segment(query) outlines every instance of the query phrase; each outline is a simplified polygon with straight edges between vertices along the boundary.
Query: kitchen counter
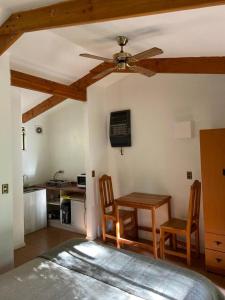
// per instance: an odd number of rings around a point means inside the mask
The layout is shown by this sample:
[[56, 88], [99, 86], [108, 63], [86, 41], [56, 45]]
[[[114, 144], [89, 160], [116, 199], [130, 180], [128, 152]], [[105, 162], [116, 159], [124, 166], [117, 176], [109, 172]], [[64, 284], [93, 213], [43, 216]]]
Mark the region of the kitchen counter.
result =
[[58, 191], [62, 191], [72, 193], [77, 193], [84, 194], [86, 193], [86, 189], [77, 187], [76, 183], [72, 183], [74, 184], [70, 184], [62, 186], [53, 186], [45, 184], [38, 185], [34, 186], [37, 188], [49, 190]]
[[38, 191], [45, 189], [44, 187], [30, 186], [26, 187], [24, 187], [23, 192], [24, 194], [29, 193], [35, 192]]

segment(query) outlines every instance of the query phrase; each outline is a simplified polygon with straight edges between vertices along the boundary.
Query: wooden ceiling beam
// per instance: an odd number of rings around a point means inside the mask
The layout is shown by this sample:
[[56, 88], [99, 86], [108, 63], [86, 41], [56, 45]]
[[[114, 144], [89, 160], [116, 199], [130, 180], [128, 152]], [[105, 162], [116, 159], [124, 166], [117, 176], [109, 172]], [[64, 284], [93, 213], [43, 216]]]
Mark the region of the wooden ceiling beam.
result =
[[[187, 58], [159, 58], [144, 60], [138, 63], [141, 66], [147, 68], [156, 72], [156, 73], [191, 74], [225, 74], [225, 57], [189, 57]], [[57, 105], [68, 98], [65, 97], [52, 96], [27, 112], [23, 114], [23, 119], [22, 117], [24, 123], [34, 118], [44, 112]], [[93, 69], [86, 75], [77, 81], [72, 84], [71, 87], [86, 91], [87, 87], [98, 81], [100, 79], [94, 79], [94, 76], [100, 73], [108, 68], [112, 67], [112, 64], [107, 63], [103, 63]], [[121, 73], [135, 73], [127, 70], [126, 71]]]
[[6, 20], [0, 28], [0, 54], [4, 53], [23, 33], [28, 32], [55, 28], [85, 24], [133, 17], [179, 11], [183, 10], [207, 7], [225, 4], [225, 0], [144, 0], [109, 0], [105, 1], [99, 0], [71, 0], [69, 1], [64, 1], [59, 3], [30, 10], [14, 13]]
[[20, 33], [16, 34], [12, 34], [0, 35], [0, 55], [1, 55], [11, 46], [20, 38], [22, 34], [18, 34]]
[[65, 1], [55, 4], [26, 11], [24, 11], [12, 14], [0, 28], [0, 34], [22, 33], [32, 31], [69, 26], [91, 23], [113, 20], [117, 19], [148, 15], [191, 9], [213, 6], [225, 4], [225, 0], [150, 0], [109, 0], [105, 1], [99, 0], [71, 0], [69, 1]]
[[[69, 97], [65, 97], [53, 96], [45, 100], [33, 108], [26, 112], [22, 115], [22, 122], [25, 123], [45, 112], [64, 101]], [[109, 64], [105, 63], [103, 63], [91, 70], [93, 71], [89, 73], [83, 77], [72, 84], [69, 87], [85, 91], [85, 95], [87, 87], [98, 81], [100, 79], [94, 79], [93, 77], [95, 73], [97, 74], [101, 72], [109, 67]]]
[[11, 70], [11, 85], [16, 87], [28, 89], [36, 91], [53, 95], [61, 97], [64, 97], [80, 101], [86, 101], [86, 94], [85, 89], [82, 89], [78, 87], [70, 86], [69, 86], [52, 81], [35, 76], [20, 72], [19, 71]]
[[154, 71], [157, 73], [162, 73], [185, 74], [225, 74], [225, 57], [185, 57], [183, 58], [158, 58], [140, 61], [138, 64], [141, 66]]

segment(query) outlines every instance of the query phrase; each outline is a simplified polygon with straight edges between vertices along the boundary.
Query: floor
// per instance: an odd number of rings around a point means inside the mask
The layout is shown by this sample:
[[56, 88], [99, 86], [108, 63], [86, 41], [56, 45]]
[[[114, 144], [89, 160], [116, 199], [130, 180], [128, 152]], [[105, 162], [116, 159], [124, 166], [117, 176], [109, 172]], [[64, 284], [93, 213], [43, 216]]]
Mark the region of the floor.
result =
[[44, 229], [38, 231], [34, 233], [29, 234], [25, 236], [25, 242], [26, 246], [22, 248], [15, 251], [14, 260], [14, 266], [16, 267], [23, 264], [28, 261], [29, 261], [52, 248], [62, 243], [67, 240], [74, 238], [81, 237], [85, 237], [81, 235], [70, 231], [69, 231], [51, 227]]
[[[49, 227], [51, 228], [44, 229], [31, 234], [26, 235], [25, 240], [26, 245], [25, 247], [15, 251], [15, 267], [19, 266], [43, 253], [65, 241], [73, 238], [80, 237], [84, 237], [82, 235], [60, 229]], [[204, 275], [214, 282], [221, 290], [225, 296], [225, 277], [213, 274], [205, 271], [204, 264], [204, 257], [202, 256], [198, 259], [193, 259], [192, 265], [191, 269]], [[184, 261], [178, 258], [168, 258], [166, 259], [176, 264], [186, 268], [187, 266]], [[153, 256], [145, 251], [141, 251], [142, 255]], [[139, 253], [140, 251], [135, 250]]]

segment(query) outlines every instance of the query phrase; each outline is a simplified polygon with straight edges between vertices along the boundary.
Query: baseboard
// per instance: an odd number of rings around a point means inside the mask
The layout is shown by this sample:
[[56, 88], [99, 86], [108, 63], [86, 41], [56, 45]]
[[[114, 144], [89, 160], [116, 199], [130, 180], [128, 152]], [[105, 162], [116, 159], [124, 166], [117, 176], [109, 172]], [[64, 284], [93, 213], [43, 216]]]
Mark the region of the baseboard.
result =
[[17, 250], [26, 246], [25, 242], [23, 242], [14, 246], [14, 250]]
[[59, 222], [51, 220], [51, 221], [48, 222], [48, 226], [51, 227], [57, 228], [61, 229], [66, 230], [80, 234], [81, 234], [85, 235], [86, 233], [85, 231], [78, 229], [70, 225], [65, 224], [61, 224], [60, 220]]

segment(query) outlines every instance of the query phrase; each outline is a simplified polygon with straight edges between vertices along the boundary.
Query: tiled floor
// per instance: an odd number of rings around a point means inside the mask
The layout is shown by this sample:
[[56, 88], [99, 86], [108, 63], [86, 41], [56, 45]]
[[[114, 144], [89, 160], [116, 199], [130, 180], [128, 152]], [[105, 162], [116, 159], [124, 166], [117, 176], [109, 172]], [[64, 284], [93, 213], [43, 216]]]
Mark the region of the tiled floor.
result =
[[[18, 266], [32, 259], [54, 247], [63, 242], [70, 239], [78, 237], [82, 237], [82, 235], [78, 234], [72, 232], [54, 228], [47, 228], [28, 235], [25, 237], [26, 247], [20, 249], [15, 251], [15, 266]], [[204, 275], [213, 281], [221, 290], [225, 294], [225, 277], [213, 274], [205, 271], [204, 264], [204, 258], [202, 255], [199, 259], [193, 259], [193, 261], [191, 269]], [[171, 258], [167, 260], [183, 267], [187, 267], [184, 261], [177, 258]], [[143, 251], [141, 253], [148, 256], [151, 256], [151, 254]]]

